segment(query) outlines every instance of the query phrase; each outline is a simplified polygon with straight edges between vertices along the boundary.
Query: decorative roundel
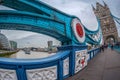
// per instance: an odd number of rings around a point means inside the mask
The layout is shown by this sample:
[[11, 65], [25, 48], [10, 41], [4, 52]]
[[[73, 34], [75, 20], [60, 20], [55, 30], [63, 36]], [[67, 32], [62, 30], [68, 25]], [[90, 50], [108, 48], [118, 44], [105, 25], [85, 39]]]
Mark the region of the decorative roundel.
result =
[[85, 31], [79, 19], [75, 18], [72, 20], [72, 28], [74, 32], [75, 36], [80, 43], [84, 42], [85, 40]]

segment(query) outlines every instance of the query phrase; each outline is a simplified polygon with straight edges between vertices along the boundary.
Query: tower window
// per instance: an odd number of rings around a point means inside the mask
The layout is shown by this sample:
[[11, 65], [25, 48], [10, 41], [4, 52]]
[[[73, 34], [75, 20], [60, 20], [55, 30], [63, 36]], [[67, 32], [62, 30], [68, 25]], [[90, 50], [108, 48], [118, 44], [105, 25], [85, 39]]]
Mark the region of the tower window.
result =
[[107, 15], [103, 14], [102, 17], [105, 17]]

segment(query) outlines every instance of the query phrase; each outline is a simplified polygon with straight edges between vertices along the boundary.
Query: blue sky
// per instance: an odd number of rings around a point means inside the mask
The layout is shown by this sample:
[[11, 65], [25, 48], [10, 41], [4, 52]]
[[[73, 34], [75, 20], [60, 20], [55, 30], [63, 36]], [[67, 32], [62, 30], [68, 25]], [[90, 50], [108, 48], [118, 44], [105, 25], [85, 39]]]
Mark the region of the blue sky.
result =
[[[93, 6], [96, 7], [96, 2], [98, 2], [102, 4], [103, 6], [103, 0], [40, 0], [62, 11], [68, 14], [73, 15], [74, 15], [80, 18], [82, 22], [88, 29], [93, 30], [97, 29], [97, 23], [96, 18], [92, 9], [91, 5], [95, 5]], [[2, 33], [6, 35], [10, 40], [23, 41], [21, 40], [27, 39], [32, 40], [28, 42], [34, 42], [34, 44], [30, 44], [28, 45], [35, 46], [39, 43], [42, 43], [38, 45], [45, 47], [47, 46], [45, 40], [46, 42], [48, 38], [48, 40], [52, 40], [56, 43], [54, 44], [60, 44], [58, 43], [60, 42], [55, 39], [48, 37], [44, 35], [30, 32], [13, 31], [8, 30], [6, 31], [2, 31]], [[109, 7], [111, 11], [112, 14], [118, 17], [120, 17], [120, 10], [119, 3], [120, 5], [120, 0], [104, 0]], [[0, 6], [0, 10], [4, 10], [8, 9], [8, 10], [10, 9], [3, 6]], [[20, 44], [19, 47], [26, 45], [25, 44], [21, 42], [21, 46]], [[36, 41], [32, 39], [35, 38], [36, 40], [38, 36], [38, 40]], [[119, 27], [120, 27], [120, 26], [117, 25], [117, 27]], [[119, 28], [118, 28], [119, 32], [120, 30]], [[40, 37], [41, 39], [39, 42]], [[18, 43], [20, 43], [19, 41]], [[37, 37], [34, 37], [35, 36]]]

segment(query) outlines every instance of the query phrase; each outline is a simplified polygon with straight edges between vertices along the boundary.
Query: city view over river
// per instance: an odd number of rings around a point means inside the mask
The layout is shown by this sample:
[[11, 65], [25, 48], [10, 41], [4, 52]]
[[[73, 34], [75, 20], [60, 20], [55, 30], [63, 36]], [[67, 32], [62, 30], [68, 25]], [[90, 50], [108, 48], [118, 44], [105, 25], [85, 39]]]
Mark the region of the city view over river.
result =
[[[37, 33], [30, 32], [26, 31], [12, 30], [1, 30], [1, 31], [0, 35], [2, 36], [1, 39], [2, 44], [0, 44], [0, 57], [14, 58], [19, 59], [30, 59], [43, 58], [51, 56], [55, 54], [56, 54], [57, 50], [57, 47], [61, 45], [60, 41], [59, 41], [54, 38], [52, 38], [48, 36]], [[26, 53], [27, 49], [29, 52], [30, 53]], [[25, 35], [21, 35], [20, 33], [24, 34]], [[12, 33], [10, 34], [7, 33]]]

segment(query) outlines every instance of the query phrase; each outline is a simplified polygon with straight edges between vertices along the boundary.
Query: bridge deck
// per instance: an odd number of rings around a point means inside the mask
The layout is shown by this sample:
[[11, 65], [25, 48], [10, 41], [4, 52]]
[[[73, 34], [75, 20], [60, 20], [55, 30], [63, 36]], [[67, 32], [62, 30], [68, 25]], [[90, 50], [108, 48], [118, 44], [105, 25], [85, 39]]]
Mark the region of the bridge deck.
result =
[[120, 80], [120, 53], [118, 53], [115, 51], [113, 51], [109, 49], [105, 50], [104, 52], [100, 53], [89, 62], [87, 67], [85, 68], [81, 71], [75, 75], [66, 79], [67, 80]]

